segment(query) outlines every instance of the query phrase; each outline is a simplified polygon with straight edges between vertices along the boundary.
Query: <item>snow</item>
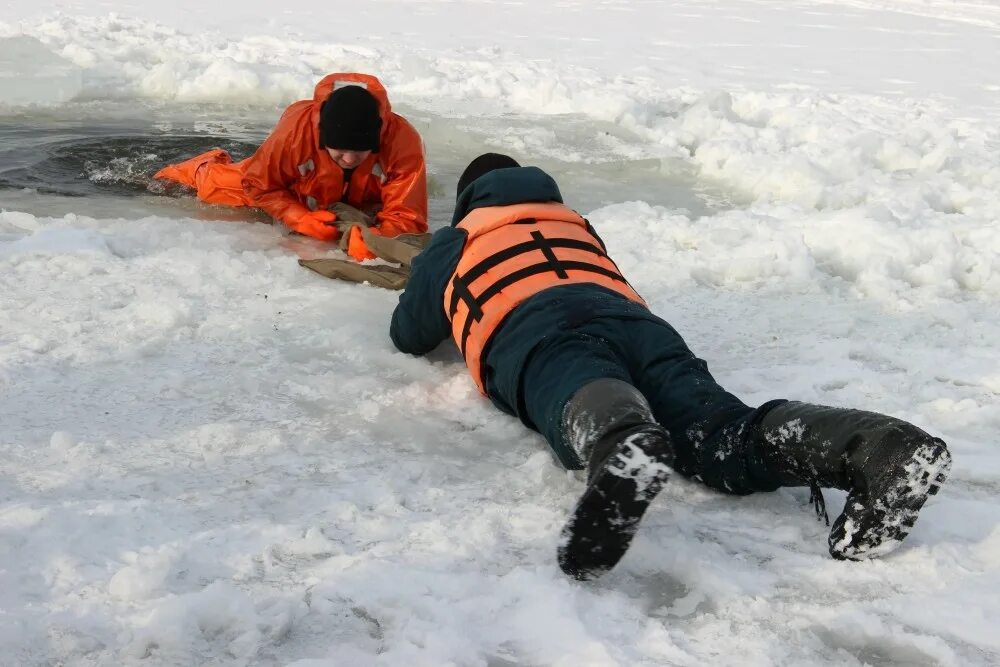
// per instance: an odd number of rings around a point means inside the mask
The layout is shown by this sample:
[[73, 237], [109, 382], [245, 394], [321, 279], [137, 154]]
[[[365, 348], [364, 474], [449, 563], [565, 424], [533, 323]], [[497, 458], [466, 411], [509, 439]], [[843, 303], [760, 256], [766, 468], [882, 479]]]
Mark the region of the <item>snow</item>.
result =
[[[0, 663], [22, 665], [195, 664], [328, 665], [995, 664], [1000, 660], [1000, 453], [1000, 149], [1000, 9], [986, 1], [591, 0], [521, 3], [466, 0], [298, 3], [287, 10], [257, 0], [169, 3], [15, 0], [0, 4], [0, 126], [131, 113], [163, 125], [190, 121], [240, 134], [242, 119], [273, 119], [328, 71], [372, 71], [424, 135], [435, 183], [432, 227], [446, 224], [455, 179], [466, 161], [482, 150], [502, 150], [549, 170], [602, 235], [617, 263], [653, 308], [677, 328], [725, 386], [751, 404], [778, 397], [879, 410], [911, 421], [947, 441], [955, 459], [950, 480], [928, 504], [901, 549], [883, 560], [843, 564], [826, 556], [826, 527], [813, 519], [804, 488], [734, 499], [674, 476], [651, 508], [629, 553], [611, 575], [588, 585], [565, 579], [554, 562], [559, 531], [583, 481], [559, 469], [541, 439], [479, 397], [458, 355], [445, 345], [425, 360], [396, 353], [386, 333], [396, 294], [324, 280], [296, 264], [326, 249], [265, 224], [224, 222], [225, 214], [169, 199], [57, 198], [32, 191], [0, 190]], [[826, 493], [831, 515], [839, 511], [844, 493]], [[56, 92], [44, 64], [70, 84]]]

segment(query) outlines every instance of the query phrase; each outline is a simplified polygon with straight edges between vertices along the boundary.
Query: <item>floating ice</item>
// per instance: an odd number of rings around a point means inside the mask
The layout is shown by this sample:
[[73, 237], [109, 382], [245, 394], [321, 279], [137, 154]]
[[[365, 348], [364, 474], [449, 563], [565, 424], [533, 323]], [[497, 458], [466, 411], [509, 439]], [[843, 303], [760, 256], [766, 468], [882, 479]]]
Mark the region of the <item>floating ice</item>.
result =
[[50, 50], [38, 39], [27, 36], [18, 36], [0, 39], [0, 105], [20, 106], [29, 105], [53, 105], [65, 103], [78, 95], [82, 88], [81, 69]]

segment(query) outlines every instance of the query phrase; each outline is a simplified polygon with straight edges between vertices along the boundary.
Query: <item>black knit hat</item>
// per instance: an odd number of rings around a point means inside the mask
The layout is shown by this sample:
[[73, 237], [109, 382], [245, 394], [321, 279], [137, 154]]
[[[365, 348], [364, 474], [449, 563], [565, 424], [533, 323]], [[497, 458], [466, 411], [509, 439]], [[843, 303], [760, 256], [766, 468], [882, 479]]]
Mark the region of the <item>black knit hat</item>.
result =
[[456, 198], [474, 181], [485, 174], [497, 169], [520, 167], [519, 163], [512, 158], [506, 155], [495, 153], [487, 153], [479, 156], [470, 162], [460, 177], [457, 185]]
[[367, 90], [357, 85], [348, 85], [333, 91], [322, 106], [320, 111], [319, 128], [320, 145], [325, 148], [362, 151], [367, 150], [377, 151], [379, 147], [379, 139], [382, 121], [377, 100]]

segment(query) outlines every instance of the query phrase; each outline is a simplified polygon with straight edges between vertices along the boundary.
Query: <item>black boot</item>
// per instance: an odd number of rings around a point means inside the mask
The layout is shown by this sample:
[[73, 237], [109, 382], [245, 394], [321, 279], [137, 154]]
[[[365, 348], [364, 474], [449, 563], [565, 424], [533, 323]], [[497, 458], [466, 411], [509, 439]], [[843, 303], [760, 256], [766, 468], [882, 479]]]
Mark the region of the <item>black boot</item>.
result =
[[770, 410], [761, 420], [762, 454], [769, 470], [786, 486], [810, 486], [819, 511], [822, 506], [820, 487], [831, 487], [849, 492], [843, 513], [834, 521], [829, 537], [829, 551], [834, 558], [856, 560], [882, 556], [894, 550], [908, 534], [927, 498], [937, 493], [950, 468], [951, 457], [943, 441], [904, 421], [876, 413], [820, 406], [797, 402], [785, 402]]
[[582, 460], [588, 462], [588, 485], [563, 529], [558, 554], [559, 565], [565, 573], [579, 580], [594, 579], [609, 571], [625, 554], [647, 508], [668, 479], [673, 458], [673, 448], [666, 430], [656, 423], [646, 399], [631, 385], [620, 380], [605, 379], [592, 382], [578, 391], [568, 403], [564, 412], [564, 430], [571, 445]]

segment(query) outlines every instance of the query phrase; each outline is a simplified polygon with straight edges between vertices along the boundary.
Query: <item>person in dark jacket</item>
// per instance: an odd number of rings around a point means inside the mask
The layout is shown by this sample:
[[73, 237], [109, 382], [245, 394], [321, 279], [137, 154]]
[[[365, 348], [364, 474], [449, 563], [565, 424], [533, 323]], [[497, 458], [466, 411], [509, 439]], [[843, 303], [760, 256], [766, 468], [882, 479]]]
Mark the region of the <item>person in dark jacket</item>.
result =
[[563, 467], [588, 470], [588, 484], [563, 529], [557, 560], [565, 573], [585, 581], [609, 571], [625, 553], [644, 513], [673, 470], [731, 495], [796, 486], [811, 487], [818, 514], [826, 516], [821, 487], [848, 491], [846, 507], [833, 524], [827, 545], [833, 558], [858, 560], [884, 555], [897, 547], [910, 530], [924, 502], [944, 482], [952, 459], [943, 441], [902, 420], [875, 413], [778, 399], [751, 408], [720, 386], [674, 328], [651, 312], [608, 256], [604, 244], [588, 222], [563, 204], [557, 182], [537, 167], [522, 167], [507, 155], [485, 154], [472, 161], [460, 178], [452, 225], [436, 232], [425, 249], [413, 259], [410, 279], [391, 318], [390, 337], [399, 350], [421, 356], [452, 336], [479, 389], [499, 408], [543, 435]]

